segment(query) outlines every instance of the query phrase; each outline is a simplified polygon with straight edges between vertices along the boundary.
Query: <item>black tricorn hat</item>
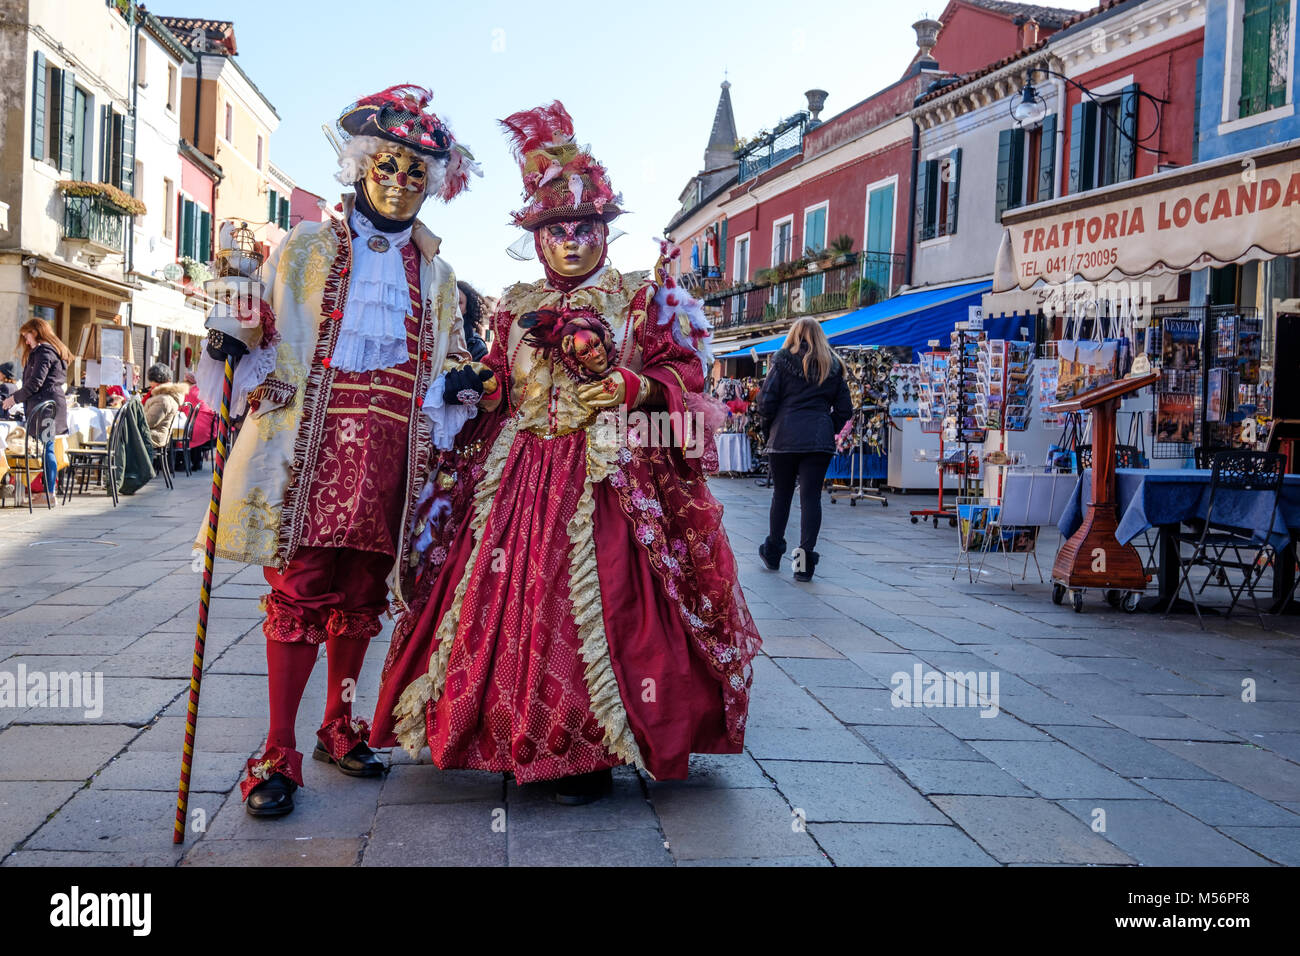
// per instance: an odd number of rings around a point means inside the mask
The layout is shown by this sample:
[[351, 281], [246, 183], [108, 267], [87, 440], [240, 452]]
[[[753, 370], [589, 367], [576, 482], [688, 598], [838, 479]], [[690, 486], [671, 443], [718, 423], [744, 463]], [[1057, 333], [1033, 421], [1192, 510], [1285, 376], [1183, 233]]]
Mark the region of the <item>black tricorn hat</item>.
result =
[[432, 91], [412, 85], [399, 85], [360, 99], [344, 110], [337, 122], [339, 129], [349, 138], [356, 136], [373, 136], [393, 142], [436, 159], [447, 158], [455, 143], [451, 132], [436, 115], [426, 109], [432, 98]]

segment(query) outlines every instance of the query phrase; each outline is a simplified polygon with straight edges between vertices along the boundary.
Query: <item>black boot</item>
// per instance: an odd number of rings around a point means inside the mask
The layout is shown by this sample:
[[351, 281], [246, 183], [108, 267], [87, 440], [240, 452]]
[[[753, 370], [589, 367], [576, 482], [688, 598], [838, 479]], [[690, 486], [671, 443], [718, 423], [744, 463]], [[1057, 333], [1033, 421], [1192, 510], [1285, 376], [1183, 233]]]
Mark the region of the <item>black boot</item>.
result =
[[570, 806], [587, 804], [598, 800], [612, 789], [612, 772], [609, 768], [588, 773], [565, 777], [558, 780], [554, 798], [557, 803]]
[[[808, 582], [812, 580], [815, 568], [819, 560], [819, 553], [797, 549], [795, 553], [795, 559], [796, 569], [793, 576], [796, 581], [803, 582]], [[799, 566], [802, 558], [802, 567]]]
[[246, 811], [250, 816], [265, 817], [275, 817], [287, 815], [293, 811], [294, 805], [292, 795], [298, 786], [280, 773], [273, 773], [271, 777], [251, 789], [248, 794], [246, 802]]
[[357, 777], [377, 777], [384, 773], [384, 764], [365, 743], [358, 743], [340, 760], [335, 760], [323, 745], [317, 743], [312, 755], [315, 760], [334, 764], [346, 775]]
[[759, 546], [759, 553], [767, 569], [771, 571], [779, 571], [781, 558], [785, 552], [786, 544], [784, 540], [773, 543], [770, 536]]

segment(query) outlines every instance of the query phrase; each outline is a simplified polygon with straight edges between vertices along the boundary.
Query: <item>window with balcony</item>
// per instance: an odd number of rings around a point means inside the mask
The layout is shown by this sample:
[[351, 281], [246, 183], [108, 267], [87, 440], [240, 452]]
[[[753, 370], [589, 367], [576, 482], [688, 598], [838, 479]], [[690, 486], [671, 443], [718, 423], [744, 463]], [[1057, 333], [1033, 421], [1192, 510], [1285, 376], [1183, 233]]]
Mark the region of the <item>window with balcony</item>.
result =
[[1286, 104], [1291, 64], [1291, 0], [1244, 0], [1241, 9], [1242, 40], [1241, 44], [1240, 95], [1238, 101], [1238, 117], [1248, 117]]
[[31, 158], [48, 163], [75, 180], [89, 179], [92, 174], [88, 164], [89, 145], [93, 138], [91, 102], [90, 95], [76, 84], [74, 71], [54, 67], [40, 51], [34, 54], [33, 79], [33, 105], [31, 135]]

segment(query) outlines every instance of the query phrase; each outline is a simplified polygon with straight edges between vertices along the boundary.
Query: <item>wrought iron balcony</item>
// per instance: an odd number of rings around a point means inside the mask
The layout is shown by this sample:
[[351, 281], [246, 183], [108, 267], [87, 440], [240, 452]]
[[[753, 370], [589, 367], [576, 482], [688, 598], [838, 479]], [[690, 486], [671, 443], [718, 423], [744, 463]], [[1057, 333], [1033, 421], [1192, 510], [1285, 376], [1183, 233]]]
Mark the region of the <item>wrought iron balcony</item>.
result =
[[738, 183], [744, 183], [802, 151], [802, 141], [808, 119], [807, 113], [799, 112], [788, 118], [780, 124], [769, 134], [764, 135], [738, 152]]
[[890, 297], [902, 282], [904, 258], [901, 254], [866, 252], [848, 255], [849, 261], [812, 272], [793, 276], [765, 285], [750, 283], [704, 296], [706, 304], [721, 309], [722, 317], [714, 323], [717, 330], [790, 322], [794, 318], [850, 311], [874, 304]]
[[123, 252], [125, 245], [126, 227], [130, 214], [119, 209], [97, 196], [80, 196], [66, 195], [63, 234], [65, 240], [83, 242], [105, 252]]

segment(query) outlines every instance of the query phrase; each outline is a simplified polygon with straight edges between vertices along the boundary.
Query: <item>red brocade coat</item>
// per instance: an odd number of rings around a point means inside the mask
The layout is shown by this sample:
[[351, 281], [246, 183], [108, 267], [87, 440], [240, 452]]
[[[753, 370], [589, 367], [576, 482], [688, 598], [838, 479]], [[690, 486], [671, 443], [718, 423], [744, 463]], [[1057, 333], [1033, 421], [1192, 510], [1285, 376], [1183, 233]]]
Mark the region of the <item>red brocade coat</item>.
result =
[[410, 434], [410, 411], [416, 383], [420, 299], [419, 254], [413, 242], [402, 249], [412, 308], [406, 319], [408, 358], [401, 366], [370, 372], [335, 370], [325, 410], [325, 423], [310, 500], [306, 504], [306, 521], [300, 546], [346, 548], [377, 552], [395, 558], [405, 500], [407, 451]]
[[470, 422], [458, 438], [459, 454], [443, 460], [451, 513], [428, 548], [409, 612], [400, 620], [384, 671], [371, 741], [375, 747], [400, 743], [415, 754], [427, 744], [438, 767], [510, 772], [521, 782], [556, 778], [625, 763], [637, 765], [656, 778], [683, 778], [690, 753], [737, 753], [742, 749], [757, 634], [742, 595], [719, 504], [708, 490], [699, 458], [674, 447], [650, 447], [608, 426], [611, 412], [596, 418], [575, 399], [576, 384], [563, 368], [522, 340], [517, 318], [540, 307], [592, 308], [604, 316], [617, 339], [615, 363], [657, 381], [677, 418], [700, 407], [704, 375], [698, 354], [655, 305], [655, 284], [607, 269], [594, 281], [566, 295], [540, 283], [508, 289], [494, 318], [496, 336], [487, 362], [507, 386], [508, 402]]

